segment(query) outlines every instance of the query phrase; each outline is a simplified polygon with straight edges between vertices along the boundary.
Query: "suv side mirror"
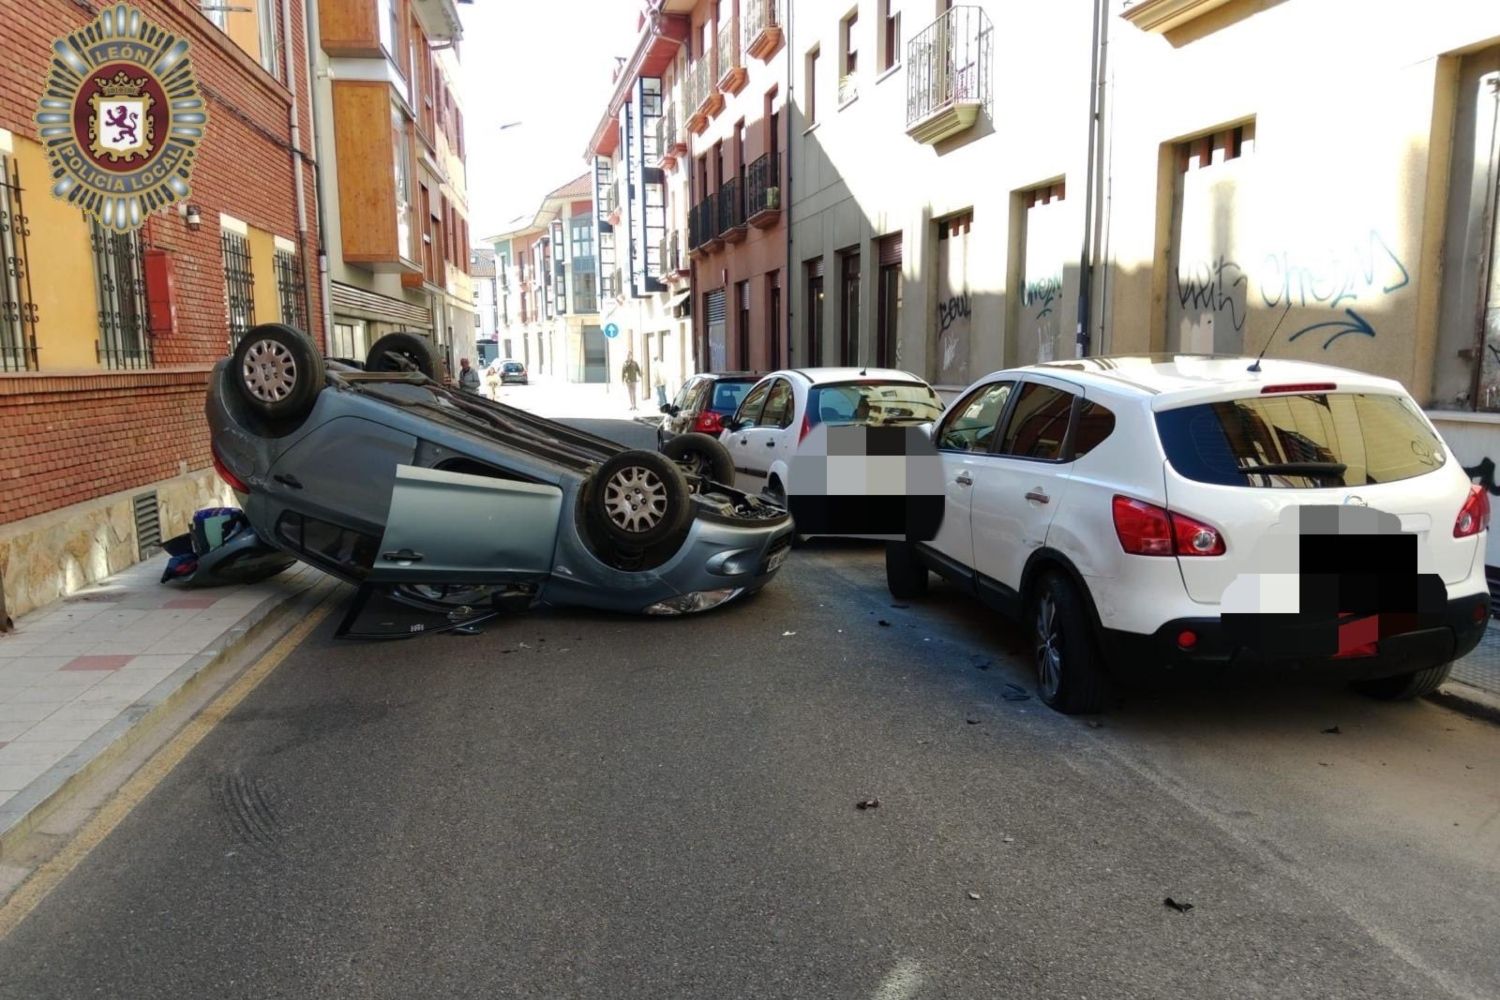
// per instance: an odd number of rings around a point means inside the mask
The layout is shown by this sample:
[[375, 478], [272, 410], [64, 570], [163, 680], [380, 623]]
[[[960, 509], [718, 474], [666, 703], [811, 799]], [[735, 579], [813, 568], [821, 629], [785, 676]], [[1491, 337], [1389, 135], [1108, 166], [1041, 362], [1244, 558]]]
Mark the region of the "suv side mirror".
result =
[[724, 422], [724, 428], [731, 432], [738, 432], [745, 426], [745, 422], [737, 417], [729, 417]]

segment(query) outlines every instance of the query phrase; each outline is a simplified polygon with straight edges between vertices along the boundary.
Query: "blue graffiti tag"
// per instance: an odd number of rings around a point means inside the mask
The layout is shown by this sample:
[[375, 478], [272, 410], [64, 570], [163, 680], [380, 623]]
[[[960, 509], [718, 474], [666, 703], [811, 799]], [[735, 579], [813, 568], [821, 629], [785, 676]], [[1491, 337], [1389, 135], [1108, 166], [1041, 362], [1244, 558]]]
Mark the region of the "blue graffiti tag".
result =
[[1029, 283], [1024, 288], [1024, 303], [1028, 308], [1039, 304], [1043, 307], [1036, 315], [1035, 319], [1040, 319], [1052, 313], [1055, 300], [1061, 297], [1062, 286], [1060, 278], [1052, 277]]
[[1330, 345], [1342, 336], [1353, 333], [1359, 333], [1373, 338], [1376, 334], [1374, 328], [1359, 314], [1352, 308], [1347, 308], [1344, 313], [1350, 318], [1346, 320], [1330, 321], [1311, 325], [1300, 330], [1290, 336], [1289, 340], [1294, 341], [1304, 334], [1323, 328], [1333, 328], [1339, 330], [1324, 342], [1323, 349], [1327, 350]]

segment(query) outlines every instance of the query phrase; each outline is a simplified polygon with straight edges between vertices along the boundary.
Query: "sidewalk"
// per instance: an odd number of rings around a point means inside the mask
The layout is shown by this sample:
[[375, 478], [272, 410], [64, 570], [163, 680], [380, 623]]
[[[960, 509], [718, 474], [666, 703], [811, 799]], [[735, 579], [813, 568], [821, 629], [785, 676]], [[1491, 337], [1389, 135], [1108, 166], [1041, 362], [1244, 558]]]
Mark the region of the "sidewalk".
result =
[[502, 387], [499, 401], [548, 418], [621, 419], [654, 418], [661, 415], [653, 390], [648, 392], [643, 384], [638, 387], [637, 411], [631, 412], [626, 387], [620, 383], [572, 383], [556, 377], [533, 375], [530, 385], [510, 385]]
[[100, 584], [18, 619], [15, 632], [0, 634], [0, 861], [8, 854], [7, 848], [63, 798], [62, 793], [96, 764], [113, 757], [196, 679], [273, 623], [328, 577], [301, 563], [262, 584], [186, 591], [159, 583], [166, 560], [164, 553], [130, 568]]

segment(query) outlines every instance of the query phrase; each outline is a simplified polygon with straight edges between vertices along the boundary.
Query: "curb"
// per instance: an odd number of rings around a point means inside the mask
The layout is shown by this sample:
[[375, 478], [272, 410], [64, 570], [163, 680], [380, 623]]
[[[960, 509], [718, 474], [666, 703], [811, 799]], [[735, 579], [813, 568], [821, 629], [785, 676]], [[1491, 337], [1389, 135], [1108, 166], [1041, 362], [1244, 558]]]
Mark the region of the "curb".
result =
[[184, 701], [200, 688], [204, 679], [297, 610], [294, 621], [327, 598], [339, 586], [336, 580], [311, 570], [306, 583], [289, 592], [268, 597], [217, 638], [212, 644], [178, 669], [6, 803], [0, 810], [0, 861], [8, 857], [16, 846], [83, 787], [87, 780], [111, 764], [146, 737]]
[[1438, 690], [1426, 696], [1429, 700], [1472, 717], [1482, 718], [1493, 723], [1500, 724], [1500, 697], [1484, 689], [1458, 681], [1447, 681]]

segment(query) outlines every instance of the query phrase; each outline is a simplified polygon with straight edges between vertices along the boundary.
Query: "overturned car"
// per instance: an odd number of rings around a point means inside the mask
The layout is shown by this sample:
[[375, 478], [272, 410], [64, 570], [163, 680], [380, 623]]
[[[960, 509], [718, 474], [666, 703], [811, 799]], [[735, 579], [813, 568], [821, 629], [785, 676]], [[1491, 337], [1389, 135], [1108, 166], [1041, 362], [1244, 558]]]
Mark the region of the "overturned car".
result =
[[334, 576], [417, 607], [442, 610], [488, 602], [495, 606], [574, 605], [621, 612], [670, 615], [705, 610], [761, 588], [774, 576], [790, 549], [793, 523], [784, 508], [692, 472], [693, 464], [652, 451], [625, 449], [613, 442], [440, 383], [423, 337], [392, 333], [373, 344], [363, 367], [325, 360], [307, 335], [285, 325], [255, 326], [212, 374], [206, 404], [215, 467], [236, 493], [258, 536]]

